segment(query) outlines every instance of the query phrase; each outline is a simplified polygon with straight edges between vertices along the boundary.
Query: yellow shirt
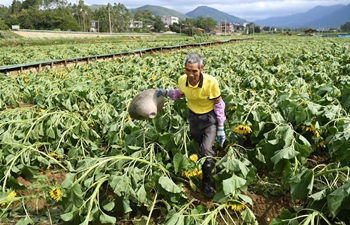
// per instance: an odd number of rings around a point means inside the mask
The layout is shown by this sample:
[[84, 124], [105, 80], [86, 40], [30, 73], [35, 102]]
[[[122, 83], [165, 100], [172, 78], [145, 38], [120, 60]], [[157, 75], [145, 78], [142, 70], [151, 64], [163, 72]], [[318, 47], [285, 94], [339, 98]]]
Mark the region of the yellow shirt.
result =
[[193, 112], [197, 114], [202, 114], [207, 113], [213, 110], [215, 101], [221, 95], [220, 92], [218, 82], [216, 78], [210, 75], [206, 74], [201, 74], [200, 80], [196, 86], [193, 86], [188, 82], [187, 75], [182, 75], [178, 81], [180, 93], [185, 95], [187, 102], [188, 108]]

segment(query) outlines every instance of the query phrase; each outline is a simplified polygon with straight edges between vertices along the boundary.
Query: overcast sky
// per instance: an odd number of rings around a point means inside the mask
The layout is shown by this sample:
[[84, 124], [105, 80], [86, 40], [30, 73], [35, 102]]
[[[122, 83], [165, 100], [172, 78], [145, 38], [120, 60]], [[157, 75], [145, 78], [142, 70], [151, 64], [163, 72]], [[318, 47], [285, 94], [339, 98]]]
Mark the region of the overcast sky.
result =
[[[297, 13], [305, 12], [317, 6], [327, 6], [339, 4], [347, 5], [350, 4], [350, 0], [270, 0], [266, 1], [252, 0], [189, 0], [121, 0], [84, 0], [85, 4], [90, 5], [95, 4], [120, 3], [124, 5], [128, 8], [135, 8], [147, 5], [154, 5], [169, 8], [184, 14], [193, 10], [199, 6], [208, 6], [237, 17], [251, 21], [277, 16], [284, 16]], [[12, 3], [12, 0], [0, 0], [0, 4], [8, 6]], [[67, 0], [74, 3], [78, 2], [78, 0]]]

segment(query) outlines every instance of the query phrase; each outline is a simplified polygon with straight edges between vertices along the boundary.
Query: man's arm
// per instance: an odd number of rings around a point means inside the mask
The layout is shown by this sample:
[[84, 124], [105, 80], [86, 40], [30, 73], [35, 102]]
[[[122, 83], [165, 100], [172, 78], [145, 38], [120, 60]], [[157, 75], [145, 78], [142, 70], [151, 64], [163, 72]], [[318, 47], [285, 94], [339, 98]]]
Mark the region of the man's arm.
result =
[[223, 126], [226, 119], [225, 112], [225, 102], [223, 101], [221, 95], [219, 98], [215, 99], [214, 107], [214, 111], [217, 117], [218, 122], [218, 126]]
[[225, 104], [221, 97], [221, 95], [219, 98], [215, 99], [214, 107], [214, 111], [216, 115], [218, 123], [217, 130], [217, 136], [216, 140], [222, 147], [225, 141], [226, 137], [224, 129], [224, 122], [226, 119], [224, 109], [225, 111]]
[[176, 100], [179, 98], [181, 98], [185, 96], [179, 92], [181, 91], [177, 88], [175, 89], [169, 89], [171, 90], [165, 89], [159, 89], [157, 92], [157, 97], [159, 97], [161, 95], [165, 97], [169, 96], [169, 98], [175, 101]]

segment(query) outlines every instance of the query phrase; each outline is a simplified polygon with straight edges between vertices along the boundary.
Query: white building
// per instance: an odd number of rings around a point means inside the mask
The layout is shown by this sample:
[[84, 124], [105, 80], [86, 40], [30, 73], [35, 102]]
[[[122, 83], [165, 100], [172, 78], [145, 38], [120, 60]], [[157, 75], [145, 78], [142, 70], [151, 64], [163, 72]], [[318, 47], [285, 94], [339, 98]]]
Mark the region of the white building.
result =
[[130, 23], [129, 27], [132, 29], [138, 28], [142, 28], [143, 26], [143, 22], [141, 21], [133, 21], [133, 19]]
[[179, 24], [177, 23], [179, 23], [179, 19], [178, 17], [168, 16], [162, 16], [161, 21], [162, 19], [162, 22], [166, 25], [171, 25], [175, 23]]

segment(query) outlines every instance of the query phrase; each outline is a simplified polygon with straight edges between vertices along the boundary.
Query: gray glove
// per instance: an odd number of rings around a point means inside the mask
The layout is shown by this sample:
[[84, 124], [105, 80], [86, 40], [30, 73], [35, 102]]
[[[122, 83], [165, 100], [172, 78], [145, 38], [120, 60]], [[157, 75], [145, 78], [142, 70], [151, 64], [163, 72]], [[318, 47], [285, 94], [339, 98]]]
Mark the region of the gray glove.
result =
[[169, 96], [168, 95], [168, 90], [166, 89], [158, 89], [157, 93], [157, 97], [160, 97], [161, 95], [165, 97]]
[[217, 139], [216, 137], [217, 142], [221, 145], [219, 146], [223, 146], [223, 145], [225, 141], [226, 137], [224, 129], [224, 126], [218, 126], [217, 131]]

